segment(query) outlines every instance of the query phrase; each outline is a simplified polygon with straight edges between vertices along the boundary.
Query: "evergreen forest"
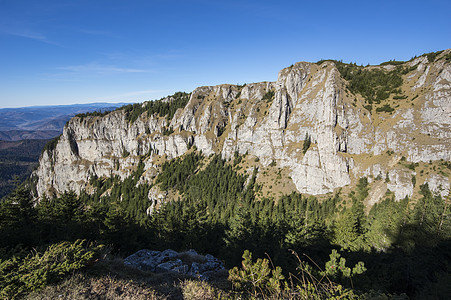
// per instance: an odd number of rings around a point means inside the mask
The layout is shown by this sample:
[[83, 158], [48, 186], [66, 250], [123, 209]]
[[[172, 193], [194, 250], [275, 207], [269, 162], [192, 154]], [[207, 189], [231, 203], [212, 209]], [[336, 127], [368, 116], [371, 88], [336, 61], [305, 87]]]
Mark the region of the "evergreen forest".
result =
[[[183, 156], [164, 163], [154, 183], [162, 189], [176, 193], [177, 199], [161, 203], [149, 216], [146, 211], [151, 204], [147, 196], [152, 185], [138, 181], [144, 171], [144, 162], [140, 162], [135, 172], [123, 181], [116, 177], [104, 178], [92, 177], [89, 182], [96, 189], [93, 194], [68, 192], [52, 199], [44, 198], [35, 203], [31, 195], [32, 186], [29, 182], [18, 186], [0, 204], [0, 298], [17, 298], [56, 282], [77, 270], [90, 267], [102, 247], [108, 247], [114, 255], [124, 257], [144, 248], [157, 250], [172, 249], [179, 251], [194, 249], [200, 253], [209, 253], [223, 260], [230, 271], [230, 278], [236, 288], [241, 288], [243, 298], [260, 297], [254, 285], [249, 287], [249, 273], [252, 268], [269, 276], [268, 257], [275, 268], [266, 286], [274, 294], [280, 291], [279, 281], [299, 273], [300, 264], [311, 276], [304, 288], [315, 284], [314, 278], [326, 277], [352, 293], [342, 299], [385, 299], [393, 297], [400, 299], [445, 299], [449, 294], [450, 283], [451, 225], [449, 201], [431, 192], [427, 184], [421, 186], [421, 198], [414, 201], [407, 198], [397, 202], [390, 193], [366, 213], [363, 201], [368, 196], [369, 184], [367, 178], [361, 178], [355, 190], [346, 196], [338, 192], [325, 199], [293, 193], [276, 199], [256, 199], [255, 195], [260, 187], [255, 182], [257, 169], [248, 177], [237, 172], [242, 158], [238, 153], [231, 161], [224, 160], [218, 155], [205, 156], [193, 149]], [[259, 258], [253, 266], [252, 257]], [[317, 299], [330, 299], [319, 295]], [[61, 264], [61, 257], [68, 260]], [[345, 263], [356, 268], [346, 267]]]

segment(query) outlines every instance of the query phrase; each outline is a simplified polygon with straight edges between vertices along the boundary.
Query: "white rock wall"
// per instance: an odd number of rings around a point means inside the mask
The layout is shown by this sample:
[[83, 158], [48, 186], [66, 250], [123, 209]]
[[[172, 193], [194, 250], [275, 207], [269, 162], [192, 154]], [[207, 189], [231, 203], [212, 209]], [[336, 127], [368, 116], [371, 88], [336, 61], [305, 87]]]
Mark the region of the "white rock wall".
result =
[[[63, 134], [54, 151], [44, 153], [34, 174], [38, 176], [37, 189], [39, 196], [56, 194], [70, 189], [80, 193], [92, 175], [103, 176], [119, 175], [122, 179], [129, 175], [138, 162], [140, 155], [151, 154], [165, 155], [169, 159], [183, 155], [188, 149], [188, 144], [193, 144], [206, 155], [221, 151], [223, 158], [231, 159], [236, 151], [256, 155], [264, 166], [275, 160], [278, 166], [291, 168], [291, 177], [299, 192], [316, 195], [330, 192], [337, 188], [350, 184], [352, 179], [364, 176], [367, 168], [359, 165], [358, 155], [382, 155], [389, 150], [403, 155], [411, 162], [428, 162], [442, 159], [451, 161], [451, 65], [442, 63], [428, 64], [423, 56], [409, 63], [417, 68], [408, 78], [412, 83], [412, 91], [422, 91], [418, 99], [420, 106], [399, 109], [375, 123], [375, 118], [360, 105], [352, 105], [346, 97], [345, 83], [332, 62], [325, 62], [320, 66], [308, 63], [298, 63], [281, 71], [276, 82], [253, 83], [240, 88], [230, 85], [196, 88], [184, 109], [178, 110], [169, 124], [162, 118], [142, 115], [133, 124], [126, 121], [123, 111], [117, 111], [102, 117], [73, 118], [66, 126]], [[377, 166], [381, 173], [388, 172], [391, 180], [387, 187], [395, 192], [397, 199], [412, 195], [411, 174], [404, 174]], [[262, 98], [271, 89], [275, 95], [265, 115], [258, 111], [266, 103]], [[304, 155], [301, 147], [307, 133], [311, 137], [312, 145]], [[449, 188], [444, 179], [432, 177], [429, 184], [434, 187], [439, 185]], [[176, 132], [168, 136], [161, 135], [164, 126], [171, 126]], [[218, 127], [227, 127], [226, 134], [218, 138]], [[239, 96], [241, 105], [234, 100]], [[123, 157], [125, 151], [131, 155]], [[414, 135], [421, 138], [413, 139]]]

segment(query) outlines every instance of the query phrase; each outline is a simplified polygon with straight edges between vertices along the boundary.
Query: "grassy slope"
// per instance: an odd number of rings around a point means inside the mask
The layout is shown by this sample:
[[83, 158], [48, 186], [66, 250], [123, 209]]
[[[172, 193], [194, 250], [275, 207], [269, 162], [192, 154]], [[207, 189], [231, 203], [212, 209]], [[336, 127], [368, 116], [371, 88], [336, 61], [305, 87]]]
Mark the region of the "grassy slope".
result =
[[[122, 259], [110, 257], [99, 261], [93, 266], [82, 272], [74, 274], [59, 284], [46, 287], [44, 290], [27, 295], [25, 299], [31, 300], [46, 299], [142, 299], [228, 299], [233, 298], [228, 294], [231, 287], [227, 280], [227, 272], [223, 273], [209, 283], [203, 282], [197, 279], [173, 273], [156, 274], [151, 272], [146, 272], [135, 269], [123, 264]], [[218, 298], [220, 294], [225, 298]]]

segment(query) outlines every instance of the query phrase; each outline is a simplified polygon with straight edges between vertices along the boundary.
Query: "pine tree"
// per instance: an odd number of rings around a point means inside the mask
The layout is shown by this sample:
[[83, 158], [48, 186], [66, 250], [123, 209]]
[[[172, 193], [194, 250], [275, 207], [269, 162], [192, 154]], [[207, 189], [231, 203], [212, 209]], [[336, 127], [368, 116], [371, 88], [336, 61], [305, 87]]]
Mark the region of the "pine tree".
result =
[[353, 206], [345, 211], [342, 215], [338, 217], [335, 223], [334, 238], [334, 242], [341, 246], [343, 249], [358, 250], [366, 247], [366, 244], [364, 240], [365, 228], [365, 217], [363, 209], [364, 207], [362, 202], [358, 201], [354, 201]]

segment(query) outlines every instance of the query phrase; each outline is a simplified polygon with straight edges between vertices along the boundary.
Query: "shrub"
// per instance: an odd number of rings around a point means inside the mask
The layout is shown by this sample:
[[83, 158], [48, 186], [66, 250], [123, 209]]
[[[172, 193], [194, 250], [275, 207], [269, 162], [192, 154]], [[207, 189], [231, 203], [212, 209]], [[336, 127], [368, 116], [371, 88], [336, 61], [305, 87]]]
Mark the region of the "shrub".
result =
[[4, 299], [14, 299], [28, 292], [39, 290], [51, 283], [59, 281], [67, 274], [85, 267], [92, 262], [95, 257], [103, 246], [96, 246], [88, 245], [85, 240], [78, 240], [72, 243], [64, 242], [50, 245], [45, 252], [41, 254], [37, 252], [22, 258], [15, 256], [8, 260], [0, 261], [0, 297]]
[[250, 292], [253, 296], [257, 297], [259, 295], [268, 293], [279, 293], [281, 290], [281, 285], [284, 278], [282, 274], [282, 270], [279, 266], [271, 270], [269, 266], [269, 259], [258, 259], [254, 264], [252, 261], [252, 253], [246, 249], [243, 255], [242, 268], [235, 267], [229, 271], [229, 280], [232, 281], [233, 286], [238, 290]]
[[113, 111], [109, 110], [101, 111], [95, 110], [97, 111], [83, 113], [77, 114], [74, 116], [80, 118], [81, 121], [83, 121], [86, 117], [91, 116], [96, 117], [101, 117], [105, 116]]
[[58, 143], [61, 136], [62, 135], [59, 135], [48, 142], [44, 147], [42, 151], [43, 154], [46, 151], [53, 151]]
[[367, 109], [370, 113], [372, 110], [372, 106], [370, 103], [369, 105], [365, 105], [364, 108]]
[[[365, 68], [354, 63], [347, 64], [340, 61], [331, 60], [335, 65], [343, 78], [348, 81], [348, 87], [351, 92], [361, 94], [366, 99], [369, 104], [376, 103], [380, 103], [381, 101], [386, 99], [400, 87], [403, 82], [402, 75], [408, 73], [412, 69], [402, 66], [397, 62], [386, 63], [397, 66], [393, 70], [387, 71], [381, 68], [375, 68], [371, 69]], [[323, 61], [317, 62], [322, 64]]]
[[380, 66], [391, 65], [401, 65], [405, 63], [405, 61], [401, 61], [391, 60], [390, 61], [384, 62], [380, 64]]
[[307, 132], [306, 134], [303, 145], [303, 154], [305, 154], [310, 147], [311, 143], [311, 138], [308, 134]]
[[429, 62], [433, 62], [435, 61], [437, 56], [441, 54], [443, 51], [442, 49], [442, 51], [427, 53], [422, 55], [422, 56], [426, 56]]
[[394, 111], [395, 109], [390, 106], [389, 104], [386, 104], [381, 107], [376, 108], [376, 112], [389, 112], [389, 113]]
[[344, 258], [334, 249], [330, 255], [329, 254], [330, 259], [325, 266], [325, 270], [321, 272], [321, 275], [324, 275], [334, 279], [350, 278], [356, 275], [364, 273], [366, 269], [363, 262], [358, 262], [352, 269], [346, 266], [346, 259]]
[[[147, 111], [147, 115], [152, 115], [157, 114], [161, 117], [165, 116], [168, 121], [172, 119], [174, 115], [178, 108], [184, 108], [188, 102], [191, 94], [183, 92], [178, 92], [173, 95], [166, 97], [170, 100], [165, 102], [165, 97], [159, 100], [147, 102], [145, 105], [141, 103], [131, 104], [122, 107], [117, 110], [124, 110], [126, 120], [132, 123], [136, 121], [140, 115]], [[200, 96], [198, 94], [198, 99]]]
[[162, 132], [162, 133], [164, 136], [168, 136], [172, 134], [174, 131], [172, 127], [166, 128], [168, 127], [163, 127]]
[[353, 290], [344, 288], [343, 286], [332, 281], [328, 276], [349, 279], [354, 275], [361, 274], [366, 271], [363, 262], [356, 264], [352, 270], [345, 266], [346, 262], [344, 258], [340, 258], [340, 255], [335, 249], [330, 256], [331, 260], [325, 264], [325, 271], [319, 271], [315, 270], [307, 263], [302, 261], [296, 253], [292, 251], [293, 255], [298, 259], [299, 265], [297, 269], [301, 272], [296, 275], [290, 273], [288, 282], [285, 281], [280, 266], [273, 269], [269, 268], [269, 259], [259, 259], [254, 263], [252, 260], [252, 255], [247, 249], [243, 255], [242, 268], [235, 267], [229, 271], [229, 280], [232, 281], [234, 288], [241, 292], [244, 298], [259, 299], [358, 299]]
[[123, 158], [125, 158], [129, 156], [130, 154], [125, 148], [124, 146], [121, 156], [122, 155]]
[[268, 102], [272, 101], [275, 95], [275, 92], [273, 90], [269, 90], [271, 91], [266, 92], [262, 99], [263, 100], [267, 101]]

